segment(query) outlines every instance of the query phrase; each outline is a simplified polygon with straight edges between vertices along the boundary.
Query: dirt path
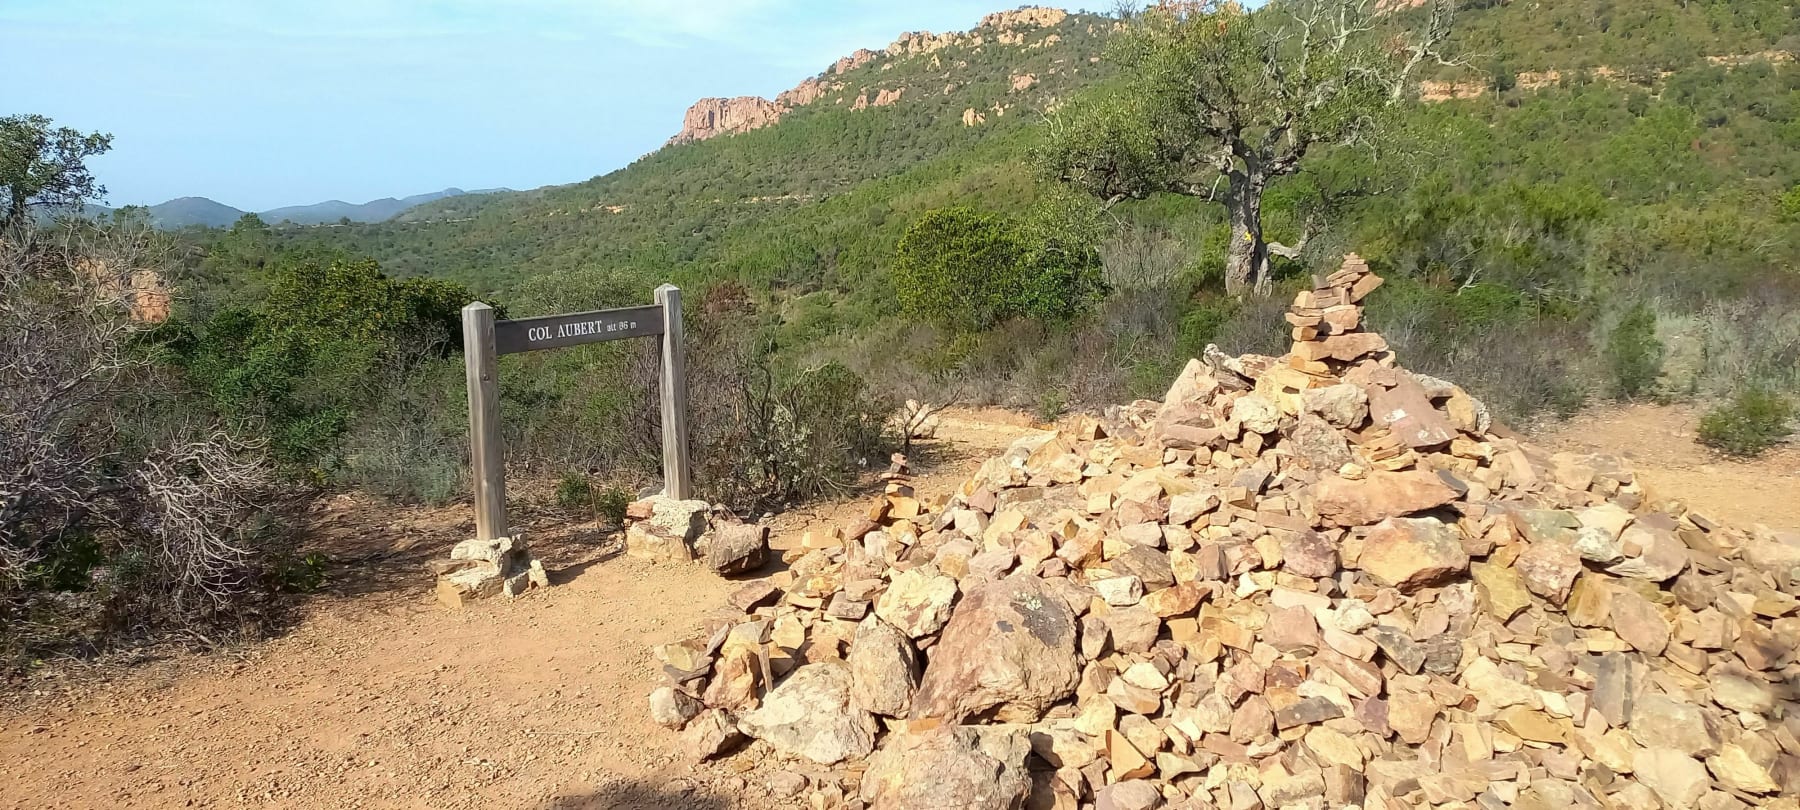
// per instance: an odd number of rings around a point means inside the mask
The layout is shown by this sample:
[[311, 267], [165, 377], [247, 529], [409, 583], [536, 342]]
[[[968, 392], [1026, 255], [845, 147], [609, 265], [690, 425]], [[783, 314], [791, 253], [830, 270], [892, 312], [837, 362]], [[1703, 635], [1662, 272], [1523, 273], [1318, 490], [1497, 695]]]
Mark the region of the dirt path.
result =
[[[496, 600], [456, 612], [435, 603], [422, 563], [472, 531], [468, 508], [397, 510], [340, 496], [317, 509], [317, 543], [332, 556], [334, 580], [325, 593], [307, 599], [299, 625], [280, 638], [227, 653], [184, 655], [115, 672], [73, 671], [66, 678], [37, 680], [23, 704], [0, 712], [0, 807], [617, 808], [716, 810], [787, 806], [734, 772], [755, 764], [735, 761], [699, 770], [680, 756], [676, 736], [649, 722], [644, 698], [655, 685], [649, 647], [689, 636], [736, 585], [699, 568], [649, 565], [618, 555], [617, 542], [593, 530], [526, 516], [520, 521], [559, 585], [510, 603]], [[939, 439], [915, 450], [916, 487], [927, 496], [954, 489], [984, 459], [1031, 430], [1010, 414], [958, 412], [945, 417]], [[867, 502], [857, 493], [843, 501], [777, 517], [777, 546], [787, 546], [818, 522], [843, 522]]]
[[1536, 432], [1533, 439], [1555, 450], [1614, 453], [1628, 459], [1655, 498], [1680, 498], [1693, 507], [1745, 528], [1760, 523], [1776, 528], [1800, 528], [1800, 444], [1789, 442], [1751, 461], [1732, 459], [1697, 443], [1695, 433], [1703, 408], [1689, 405], [1660, 406], [1643, 404], [1626, 407], [1588, 410], [1569, 421], [1552, 425]]
[[[328, 592], [306, 599], [298, 626], [280, 638], [227, 653], [184, 655], [109, 673], [82, 671], [36, 681], [24, 702], [0, 713], [0, 807], [665, 808], [720, 810], [794, 806], [802, 798], [774, 799], [764, 788], [765, 770], [743, 756], [698, 769], [681, 757], [675, 735], [649, 723], [643, 699], [655, 684], [648, 647], [692, 634], [735, 585], [699, 569], [649, 565], [617, 555], [616, 539], [543, 517], [524, 516], [535, 550], [554, 571], [558, 586], [510, 603], [497, 600], [457, 612], [435, 604], [421, 564], [471, 531], [467, 508], [399, 510], [343, 497], [320, 505], [315, 534], [335, 562]], [[1638, 406], [1620, 411], [1598, 411], [1538, 433], [1536, 439], [1556, 449], [1602, 450], [1630, 457], [1656, 494], [1681, 497], [1728, 520], [1800, 527], [1800, 449], [1790, 447], [1752, 463], [1724, 460], [1692, 442], [1692, 410]], [[984, 459], [1032, 430], [1024, 417], [988, 411], [947, 413], [938, 439], [914, 450], [915, 487], [926, 498], [953, 490]], [[777, 547], [791, 546], [808, 527], [844, 524], [867, 504], [861, 493], [775, 517]]]

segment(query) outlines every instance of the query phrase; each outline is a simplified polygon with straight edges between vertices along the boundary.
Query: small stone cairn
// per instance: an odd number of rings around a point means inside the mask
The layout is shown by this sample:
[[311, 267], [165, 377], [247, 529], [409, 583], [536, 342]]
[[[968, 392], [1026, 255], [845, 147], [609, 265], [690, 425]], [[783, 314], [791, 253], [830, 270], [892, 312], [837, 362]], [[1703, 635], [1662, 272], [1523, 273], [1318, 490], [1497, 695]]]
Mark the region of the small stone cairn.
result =
[[433, 560], [429, 566], [437, 575], [437, 597], [447, 606], [460, 608], [473, 600], [500, 595], [515, 597], [532, 587], [549, 587], [549, 581], [543, 565], [531, 556], [520, 536], [514, 536], [490, 540], [470, 539], [458, 543], [452, 548], [449, 560]]
[[700, 499], [683, 500], [657, 495], [631, 503], [627, 509], [626, 549], [628, 556], [654, 562], [689, 562], [699, 559], [716, 573], [727, 576], [743, 574], [756, 570], [766, 564], [768, 551], [768, 527], [755, 523], [742, 523]]
[[1286, 357], [1226, 357], [1215, 349], [1189, 364], [1162, 399], [1112, 408], [1061, 433], [1022, 439], [947, 497], [920, 502], [898, 469], [862, 520], [810, 536], [786, 555], [790, 570], [745, 584], [699, 636], [654, 649], [665, 683], [649, 697], [653, 719], [680, 734], [692, 758], [733, 757], [733, 771], [765, 773], [768, 794], [798, 806], [917, 810], [1036, 807], [1075, 810], [1342, 808], [1800, 810], [1800, 598], [1800, 533], [1737, 528], [1648, 491], [1619, 458], [1546, 452], [1493, 428], [1481, 403], [1455, 385], [1403, 370], [1380, 336], [1362, 329], [1360, 302], [1382, 282], [1355, 256], [1294, 301], [1295, 348]]

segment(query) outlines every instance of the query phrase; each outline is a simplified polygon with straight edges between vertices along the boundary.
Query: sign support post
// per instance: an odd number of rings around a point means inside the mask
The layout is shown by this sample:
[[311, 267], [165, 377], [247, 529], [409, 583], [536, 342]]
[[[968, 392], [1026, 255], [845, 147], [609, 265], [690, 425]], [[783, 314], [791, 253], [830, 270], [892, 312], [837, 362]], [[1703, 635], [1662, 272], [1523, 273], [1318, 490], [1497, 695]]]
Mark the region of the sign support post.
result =
[[495, 310], [483, 302], [474, 302], [461, 309], [470, 420], [470, 455], [476, 513], [477, 539], [488, 540], [511, 536], [506, 514], [504, 463], [498, 411], [497, 357], [501, 355], [637, 337], [661, 336], [660, 408], [665, 496], [684, 500], [692, 497], [689, 436], [687, 426], [687, 397], [680, 289], [665, 283], [655, 289], [653, 305], [512, 320], [496, 320]]
[[470, 424], [471, 461], [476, 517], [476, 539], [491, 540], [510, 535], [506, 514], [504, 463], [498, 419], [497, 363], [494, 310], [485, 303], [473, 302], [462, 309], [462, 318]]
[[688, 409], [680, 289], [670, 284], [663, 284], [654, 290], [654, 299], [662, 308], [663, 322], [660, 389], [664, 484], [664, 495], [675, 500], [686, 500], [693, 496], [689, 460], [689, 439], [686, 418]]

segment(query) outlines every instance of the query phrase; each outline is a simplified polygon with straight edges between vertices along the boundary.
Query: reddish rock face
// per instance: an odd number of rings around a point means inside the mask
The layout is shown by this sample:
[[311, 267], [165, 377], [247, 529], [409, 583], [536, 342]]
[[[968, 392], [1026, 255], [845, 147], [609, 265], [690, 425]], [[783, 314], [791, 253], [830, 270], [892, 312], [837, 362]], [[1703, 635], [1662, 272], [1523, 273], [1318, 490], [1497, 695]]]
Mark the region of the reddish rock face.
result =
[[721, 135], [745, 132], [771, 124], [778, 120], [787, 109], [763, 98], [752, 96], [733, 98], [704, 98], [692, 105], [685, 115], [681, 131], [669, 143], [674, 144], [686, 143], [703, 140]]

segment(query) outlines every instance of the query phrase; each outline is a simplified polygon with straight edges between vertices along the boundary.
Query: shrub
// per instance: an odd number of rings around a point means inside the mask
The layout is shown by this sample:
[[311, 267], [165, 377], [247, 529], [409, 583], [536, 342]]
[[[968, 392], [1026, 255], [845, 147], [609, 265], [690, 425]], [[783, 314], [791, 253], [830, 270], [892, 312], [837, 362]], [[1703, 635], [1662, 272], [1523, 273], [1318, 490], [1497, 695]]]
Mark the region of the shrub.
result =
[[586, 474], [570, 472], [564, 474], [559, 480], [555, 488], [555, 498], [558, 505], [566, 509], [583, 509], [592, 508], [594, 501], [594, 491]]
[[959, 331], [981, 331], [1014, 317], [1060, 320], [1087, 310], [1103, 287], [1098, 254], [1091, 245], [1058, 237], [1052, 229], [1034, 223], [1031, 227], [1007, 216], [959, 207], [930, 211], [912, 225], [899, 243], [893, 271], [896, 293], [906, 314]]
[[1794, 407], [1779, 395], [1765, 390], [1752, 388], [1742, 390], [1729, 402], [1718, 405], [1703, 416], [1699, 428], [1699, 440], [1706, 445], [1736, 456], [1754, 456], [1774, 445], [1792, 432], [1791, 423], [1795, 414]]
[[600, 518], [612, 525], [623, 525], [626, 517], [626, 511], [633, 498], [632, 493], [624, 488], [616, 485], [609, 485], [599, 491], [594, 500], [595, 508]]
[[[409, 381], [415, 368], [453, 354], [459, 342], [458, 308], [474, 297], [466, 287], [435, 279], [389, 279], [373, 261], [326, 260], [302, 256], [279, 261], [268, 280], [269, 293], [251, 304], [227, 307], [198, 323], [168, 325], [157, 333], [172, 358], [225, 416], [259, 422], [275, 456], [289, 471], [318, 481], [332, 481], [344, 468], [347, 439], [365, 414], [380, 416], [385, 408], [405, 402], [388, 396], [405, 391], [394, 381]], [[377, 441], [374, 462], [386, 455], [399, 470], [414, 461], [405, 453]], [[425, 487], [407, 483], [386, 487], [376, 487], [413, 492]], [[368, 483], [363, 475], [351, 475], [359, 483]]]
[[138, 300], [130, 276], [140, 268], [166, 269], [156, 250], [161, 238], [145, 229], [72, 225], [54, 241], [29, 232], [0, 240], [0, 358], [0, 478], [0, 663], [50, 649], [95, 648], [120, 631], [215, 625], [240, 627], [255, 616], [268, 561], [288, 540], [266, 516], [279, 499], [260, 446], [210, 427], [180, 398], [180, 382], [152, 363], [158, 353], [143, 350], [147, 325], [133, 317]]
[[311, 552], [304, 555], [283, 555], [273, 558], [268, 569], [272, 587], [283, 592], [298, 593], [312, 593], [323, 587], [329, 579], [327, 568], [330, 557], [320, 552]]
[[1606, 339], [1603, 349], [1603, 356], [1610, 375], [1609, 383], [1614, 397], [1622, 400], [1633, 399], [1652, 390], [1660, 373], [1664, 345], [1656, 337], [1654, 312], [1645, 304], [1640, 302], [1625, 312]]
[[587, 474], [568, 472], [559, 479], [555, 488], [555, 498], [558, 505], [568, 510], [578, 510], [584, 514], [590, 513], [598, 520], [611, 525], [623, 526], [626, 510], [633, 498], [631, 492], [618, 485], [595, 486]]
[[1043, 423], [1053, 423], [1067, 411], [1068, 402], [1066, 394], [1058, 389], [1051, 389], [1043, 392], [1038, 401], [1036, 412], [1037, 420]]

